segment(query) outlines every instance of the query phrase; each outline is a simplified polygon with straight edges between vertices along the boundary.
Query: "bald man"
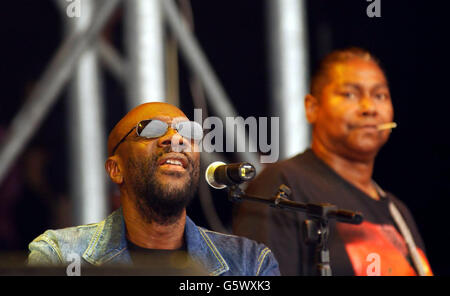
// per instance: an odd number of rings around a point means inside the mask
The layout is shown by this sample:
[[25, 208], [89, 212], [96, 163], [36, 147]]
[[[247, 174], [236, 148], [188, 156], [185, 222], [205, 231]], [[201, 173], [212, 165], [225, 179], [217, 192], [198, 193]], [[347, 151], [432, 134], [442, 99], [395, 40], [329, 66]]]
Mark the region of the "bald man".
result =
[[270, 250], [265, 246], [245, 238], [217, 233], [197, 226], [186, 214], [186, 207], [195, 194], [199, 178], [199, 153], [198, 145], [203, 135], [201, 124], [188, 120], [183, 112], [174, 106], [164, 103], [148, 103], [139, 106], [129, 112], [111, 131], [108, 141], [108, 157], [104, 166], [110, 178], [120, 189], [121, 208], [113, 213], [102, 222], [57, 230], [49, 230], [35, 239], [29, 246], [30, 252], [28, 259], [29, 265], [55, 264], [68, 265], [76, 254], [81, 258], [81, 264], [99, 266], [115, 264], [131, 264], [150, 267], [169, 267], [180, 268], [175, 263], [181, 257], [176, 254], [187, 254], [186, 259], [198, 266], [208, 275], [279, 275], [278, 264]]

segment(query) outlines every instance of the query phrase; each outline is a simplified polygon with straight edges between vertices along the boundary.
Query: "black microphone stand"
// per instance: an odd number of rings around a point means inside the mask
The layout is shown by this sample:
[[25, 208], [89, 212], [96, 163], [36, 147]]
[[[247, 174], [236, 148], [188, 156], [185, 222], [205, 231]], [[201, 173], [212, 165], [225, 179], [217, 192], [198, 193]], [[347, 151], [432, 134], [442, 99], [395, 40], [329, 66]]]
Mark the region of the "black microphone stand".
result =
[[340, 222], [354, 224], [360, 224], [363, 220], [362, 213], [338, 209], [337, 206], [327, 203], [302, 203], [289, 200], [288, 197], [291, 193], [290, 188], [285, 185], [280, 186], [277, 193], [271, 198], [261, 197], [247, 194], [237, 185], [228, 186], [228, 199], [233, 202], [239, 202], [243, 200], [258, 202], [267, 204], [273, 207], [277, 208], [303, 212], [307, 215], [308, 219], [303, 222], [303, 228], [304, 240], [306, 244], [315, 245], [315, 252], [316, 269], [319, 276], [332, 276], [332, 271], [330, 265], [330, 259], [328, 245], [329, 227], [328, 223], [330, 219], [335, 219]]

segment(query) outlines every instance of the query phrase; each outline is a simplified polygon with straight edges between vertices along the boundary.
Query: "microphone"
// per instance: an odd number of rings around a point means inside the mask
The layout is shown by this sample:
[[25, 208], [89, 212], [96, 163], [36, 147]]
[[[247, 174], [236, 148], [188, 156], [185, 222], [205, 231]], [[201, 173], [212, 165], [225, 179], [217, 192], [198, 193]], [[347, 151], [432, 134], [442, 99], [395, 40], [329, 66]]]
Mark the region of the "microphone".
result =
[[237, 185], [250, 180], [254, 178], [256, 174], [256, 170], [252, 164], [245, 162], [230, 164], [226, 164], [220, 161], [217, 161], [210, 164], [207, 168], [205, 172], [205, 178], [208, 184], [212, 187], [216, 189], [222, 189], [228, 186]]

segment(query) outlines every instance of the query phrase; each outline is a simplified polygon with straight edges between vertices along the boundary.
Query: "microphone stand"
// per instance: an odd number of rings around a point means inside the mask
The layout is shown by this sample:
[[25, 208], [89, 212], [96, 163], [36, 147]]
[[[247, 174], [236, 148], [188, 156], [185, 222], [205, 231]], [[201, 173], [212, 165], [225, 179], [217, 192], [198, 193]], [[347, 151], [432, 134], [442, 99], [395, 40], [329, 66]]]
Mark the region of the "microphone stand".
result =
[[236, 184], [228, 187], [228, 199], [233, 202], [239, 202], [243, 200], [264, 203], [272, 207], [306, 213], [308, 219], [303, 222], [303, 228], [304, 240], [306, 244], [315, 245], [315, 255], [316, 269], [319, 276], [330, 276], [332, 275], [328, 245], [329, 227], [328, 223], [330, 219], [335, 219], [340, 222], [354, 224], [359, 224], [363, 221], [363, 217], [361, 213], [347, 210], [338, 209], [337, 206], [327, 203], [302, 203], [289, 200], [288, 197], [291, 193], [290, 188], [285, 185], [280, 186], [277, 193], [270, 198], [261, 197], [247, 194]]

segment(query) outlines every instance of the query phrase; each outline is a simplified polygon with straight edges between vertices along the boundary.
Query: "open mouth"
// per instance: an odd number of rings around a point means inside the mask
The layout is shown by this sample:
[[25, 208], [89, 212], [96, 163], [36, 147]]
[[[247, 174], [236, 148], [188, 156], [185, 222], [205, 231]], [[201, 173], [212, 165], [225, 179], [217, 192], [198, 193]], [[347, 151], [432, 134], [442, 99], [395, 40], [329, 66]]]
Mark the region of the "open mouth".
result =
[[187, 158], [183, 155], [178, 153], [168, 153], [161, 157], [158, 163], [159, 166], [165, 169], [184, 170], [187, 168], [188, 162]]
[[172, 165], [183, 166], [182, 162], [178, 160], [174, 159], [170, 159], [166, 160], [163, 164], [168, 164]]

